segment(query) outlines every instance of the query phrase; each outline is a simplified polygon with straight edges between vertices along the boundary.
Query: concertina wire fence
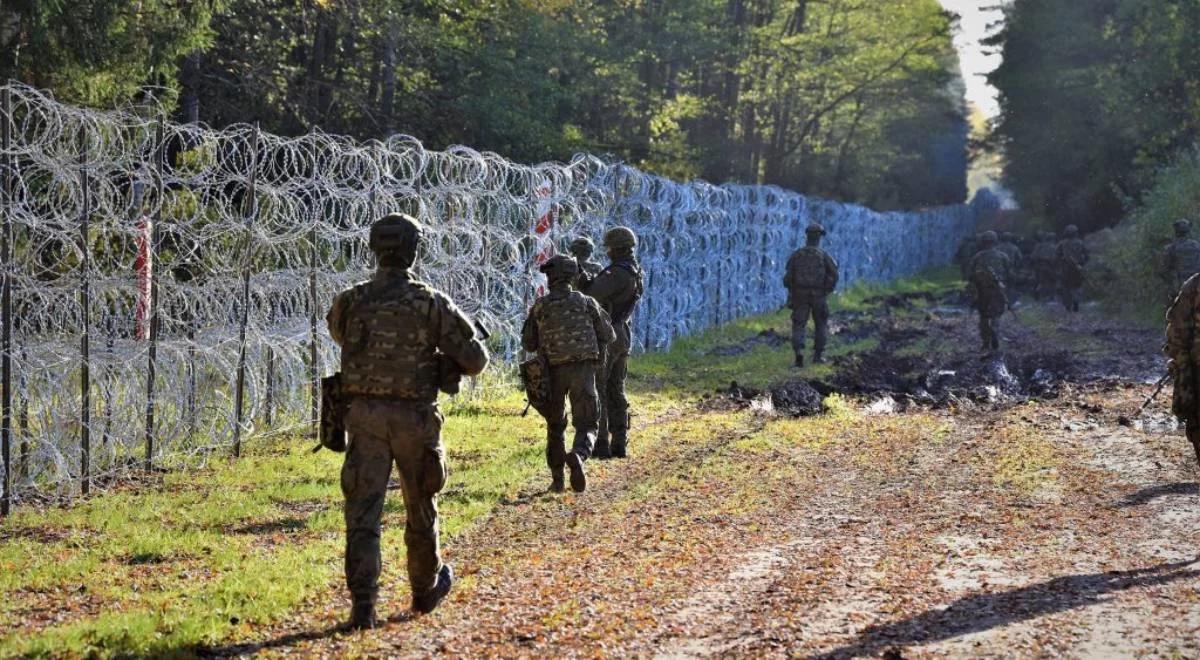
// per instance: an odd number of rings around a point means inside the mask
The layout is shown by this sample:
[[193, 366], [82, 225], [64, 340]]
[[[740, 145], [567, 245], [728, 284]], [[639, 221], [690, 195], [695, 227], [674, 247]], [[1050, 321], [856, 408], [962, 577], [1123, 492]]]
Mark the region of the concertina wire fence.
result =
[[104, 112], [67, 106], [28, 86], [0, 86], [3, 313], [3, 501], [69, 495], [132, 470], [178, 466], [223, 449], [238, 453], [246, 436], [311, 424], [317, 415], [316, 381], [338, 363], [323, 317], [335, 293], [368, 276], [373, 264], [365, 239], [371, 221], [390, 211], [410, 212], [428, 226], [416, 271], [490, 329], [492, 353], [510, 363], [519, 353], [519, 324], [543, 283], [535, 266], [576, 235], [599, 240], [606, 228], [623, 223], [638, 233], [647, 294], [634, 319], [638, 350], [664, 350], [674, 339], [739, 317], [779, 309], [785, 301], [781, 269], [811, 220], [823, 223], [829, 233], [824, 244], [840, 262], [844, 285], [861, 280], [885, 281], [948, 262], [959, 239], [973, 231], [980, 209], [964, 205], [907, 213], [878, 213], [862, 207], [811, 198], [775, 187], [681, 183], [583, 155], [566, 164], [521, 165], [461, 146], [433, 152], [408, 135], [364, 142], [318, 132], [288, 139], [241, 124], [222, 129], [163, 121], [159, 109]]

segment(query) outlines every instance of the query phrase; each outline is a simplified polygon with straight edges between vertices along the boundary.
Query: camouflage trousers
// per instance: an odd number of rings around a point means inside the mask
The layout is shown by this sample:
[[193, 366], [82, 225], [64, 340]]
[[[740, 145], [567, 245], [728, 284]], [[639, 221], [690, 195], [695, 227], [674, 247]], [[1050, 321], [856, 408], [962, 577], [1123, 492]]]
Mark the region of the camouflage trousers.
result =
[[346, 426], [351, 438], [341, 475], [341, 486], [345, 499], [344, 513], [347, 530], [345, 557], [346, 584], [356, 603], [376, 601], [382, 561], [380, 545], [381, 523], [387, 489], [393, 465], [397, 468], [406, 514], [405, 540], [409, 581], [414, 594], [423, 594], [435, 586], [437, 573], [442, 567], [439, 549], [436, 495], [444, 485], [447, 473], [441, 437], [442, 416], [434, 403], [364, 399], [355, 399], [346, 413]]
[[812, 317], [814, 328], [814, 353], [819, 354], [823, 353], [827, 342], [829, 312], [826, 294], [819, 292], [805, 292], [797, 291], [792, 293], [791, 299], [792, 315], [792, 345], [795, 356], [801, 356], [805, 348], [808, 319]]
[[983, 351], [996, 350], [1000, 349], [1000, 339], [999, 330], [1002, 314], [992, 314], [980, 312], [979, 319], [979, 329]]
[[1198, 463], [1200, 463], [1200, 425], [1193, 423], [1187, 423], [1185, 427], [1186, 436], [1194, 449]]
[[629, 404], [625, 389], [625, 383], [628, 372], [628, 353], [614, 355], [610, 353], [597, 379], [597, 388], [600, 400], [599, 428], [595, 445], [596, 453], [603, 455], [614, 449], [620, 450], [626, 447], [629, 422]]
[[546, 455], [547, 463], [553, 472], [562, 470], [566, 458], [565, 433], [568, 422], [565, 403], [570, 400], [571, 412], [571, 421], [575, 431], [572, 451], [585, 459], [590, 456], [596, 440], [599, 424], [600, 405], [596, 385], [596, 375], [597, 365], [595, 361], [586, 361], [550, 366], [550, 400], [542, 411], [547, 423], [547, 442]]

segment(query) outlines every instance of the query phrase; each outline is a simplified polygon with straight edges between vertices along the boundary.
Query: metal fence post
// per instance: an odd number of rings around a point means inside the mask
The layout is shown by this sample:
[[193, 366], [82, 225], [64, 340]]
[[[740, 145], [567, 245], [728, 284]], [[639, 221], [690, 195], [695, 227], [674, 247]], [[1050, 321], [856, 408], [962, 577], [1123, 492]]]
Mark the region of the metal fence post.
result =
[[80, 345], [81, 368], [80, 375], [81, 431], [80, 435], [81, 451], [81, 493], [86, 496], [90, 491], [90, 458], [91, 390], [90, 365], [90, 318], [91, 298], [90, 275], [90, 221], [91, 209], [90, 178], [85, 128], [81, 128], [79, 138], [80, 149], [79, 160], [83, 207], [80, 222], [80, 284], [81, 332]]
[[11, 292], [12, 285], [10, 271], [12, 267], [12, 214], [8, 206], [11, 202], [11, 158], [9, 154], [12, 138], [11, 133], [12, 111], [10, 90], [6, 85], [2, 91], [0, 123], [0, 144], [4, 152], [0, 156], [0, 207], [4, 211], [2, 228], [0, 236], [0, 307], [3, 318], [0, 333], [0, 378], [2, 390], [0, 394], [0, 459], [4, 463], [0, 497], [0, 515], [9, 515], [12, 506], [11, 465], [12, 413], [12, 391], [13, 379], [11, 358], [12, 342], [12, 315]]
[[249, 319], [251, 266], [250, 261], [252, 254], [251, 226], [257, 210], [256, 197], [256, 184], [260, 138], [260, 130], [257, 123], [254, 130], [251, 152], [251, 169], [248, 182], [248, 195], [245, 207], [245, 249], [243, 257], [246, 261], [243, 266], [241, 307], [239, 325], [239, 350], [235, 399], [234, 440], [234, 457], [240, 457], [245, 390], [247, 351], [247, 328]]
[[309, 368], [310, 390], [311, 432], [314, 439], [319, 438], [320, 402], [320, 370], [318, 348], [317, 273], [318, 257], [316, 224], [310, 230], [310, 262], [309, 285], [310, 302], [309, 309], [310, 341], [309, 354], [310, 361]]
[[156, 181], [156, 207], [150, 230], [150, 242], [146, 266], [149, 279], [148, 304], [147, 316], [148, 320], [148, 349], [145, 430], [145, 450], [144, 469], [148, 472], [152, 470], [153, 462], [156, 403], [156, 379], [158, 339], [160, 322], [159, 313], [159, 297], [158, 268], [156, 264], [157, 250], [160, 240], [160, 228], [163, 207], [165, 203], [164, 194], [165, 126], [163, 116], [159, 116], [156, 129], [156, 144], [154, 152]]

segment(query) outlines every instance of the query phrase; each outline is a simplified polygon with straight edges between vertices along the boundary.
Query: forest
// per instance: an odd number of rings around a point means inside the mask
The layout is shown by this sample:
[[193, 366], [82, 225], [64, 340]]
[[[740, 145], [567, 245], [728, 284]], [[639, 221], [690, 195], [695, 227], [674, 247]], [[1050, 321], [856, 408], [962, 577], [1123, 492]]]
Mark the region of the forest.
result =
[[130, 106], [166, 107], [181, 121], [201, 121], [214, 126], [258, 122], [265, 130], [290, 136], [316, 129], [366, 139], [409, 133], [435, 149], [459, 143], [521, 161], [564, 160], [581, 151], [675, 178], [774, 184], [801, 192], [886, 209], [927, 207], [964, 201], [969, 130], [951, 35], [955, 19], [933, 0], [543, 0], [503, 0], [485, 3], [462, 0], [94, 0], [18, 0], [0, 5], [0, 76], [52, 91], [62, 101], [99, 107]]

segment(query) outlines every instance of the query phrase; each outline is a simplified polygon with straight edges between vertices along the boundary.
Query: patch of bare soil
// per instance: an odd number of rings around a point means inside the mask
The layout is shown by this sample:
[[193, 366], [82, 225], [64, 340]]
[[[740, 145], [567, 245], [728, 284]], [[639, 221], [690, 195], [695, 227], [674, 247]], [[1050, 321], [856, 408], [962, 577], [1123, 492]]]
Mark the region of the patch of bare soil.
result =
[[717, 347], [708, 352], [709, 356], [735, 356], [748, 353], [758, 346], [765, 346], [771, 348], [776, 348], [790, 343], [790, 338], [771, 329], [767, 329], [754, 336], [740, 343]]

